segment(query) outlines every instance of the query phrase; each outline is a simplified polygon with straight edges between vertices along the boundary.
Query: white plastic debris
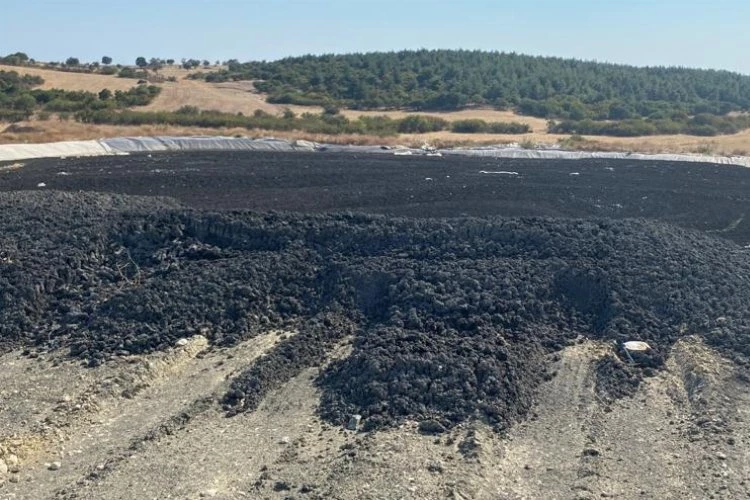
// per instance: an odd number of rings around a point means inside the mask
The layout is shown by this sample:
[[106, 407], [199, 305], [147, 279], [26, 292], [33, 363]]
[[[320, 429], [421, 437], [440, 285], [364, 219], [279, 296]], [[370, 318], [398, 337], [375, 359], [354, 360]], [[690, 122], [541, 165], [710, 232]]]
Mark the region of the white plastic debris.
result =
[[631, 352], [645, 352], [651, 349], [650, 345], [648, 343], [641, 341], [628, 341], [623, 344], [624, 349]]

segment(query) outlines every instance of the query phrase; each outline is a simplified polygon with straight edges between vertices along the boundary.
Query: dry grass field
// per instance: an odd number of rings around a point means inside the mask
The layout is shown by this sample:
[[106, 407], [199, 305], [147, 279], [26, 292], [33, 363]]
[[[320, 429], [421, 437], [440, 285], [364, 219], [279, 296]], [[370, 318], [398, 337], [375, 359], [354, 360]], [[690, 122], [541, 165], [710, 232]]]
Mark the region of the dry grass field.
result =
[[[523, 135], [475, 134], [458, 134], [446, 131], [426, 134], [409, 134], [386, 138], [351, 135], [330, 136], [297, 132], [258, 131], [241, 129], [209, 129], [193, 127], [153, 126], [132, 127], [102, 125], [98, 126], [56, 120], [23, 122], [13, 127], [0, 128], [0, 143], [26, 143], [95, 138], [129, 135], [229, 135], [272, 136], [284, 138], [298, 138], [332, 143], [421, 145], [427, 143], [438, 146], [456, 146], [474, 144], [505, 144], [510, 143], [555, 144], [569, 136], [546, 133], [546, 120], [493, 109], [472, 109], [455, 112], [418, 113], [439, 117], [451, 121], [466, 119], [481, 119], [492, 122], [507, 122], [514, 121], [530, 125], [533, 133]], [[319, 107], [288, 106], [267, 103], [263, 94], [255, 92], [251, 82], [230, 82], [215, 84], [186, 78], [189, 72], [177, 67], [169, 67], [159, 71], [164, 77], [174, 76], [178, 81], [161, 83], [162, 92], [151, 104], [139, 109], [153, 111], [174, 111], [185, 105], [231, 113], [251, 114], [258, 110], [279, 115], [289, 108], [296, 113], [321, 112]], [[626, 138], [591, 136], [575, 144], [576, 149], [649, 152], [678, 152], [732, 155], [750, 155], [750, 130], [738, 134], [708, 138], [680, 135]], [[135, 80], [95, 74], [72, 73], [29, 67], [0, 66], [0, 70], [13, 71], [41, 76], [45, 81], [41, 88], [57, 88], [98, 92], [106, 87], [112, 90], [126, 90], [135, 85]], [[367, 111], [345, 110], [341, 113], [348, 117], [385, 115], [394, 118], [401, 118], [411, 113], [403, 111]]]

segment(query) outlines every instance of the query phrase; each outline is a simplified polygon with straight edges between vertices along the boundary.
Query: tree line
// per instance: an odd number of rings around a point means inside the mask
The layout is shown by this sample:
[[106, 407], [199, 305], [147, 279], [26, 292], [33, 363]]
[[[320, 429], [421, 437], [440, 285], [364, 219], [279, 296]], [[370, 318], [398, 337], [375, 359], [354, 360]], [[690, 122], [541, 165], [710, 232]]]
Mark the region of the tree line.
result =
[[398, 120], [385, 116], [363, 116], [353, 119], [331, 112], [296, 114], [288, 110], [281, 116], [274, 115], [258, 110], [251, 116], [207, 110], [201, 110], [192, 106], [185, 106], [175, 112], [163, 111], [146, 112], [131, 110], [102, 109], [98, 110], [89, 109], [76, 113], [76, 119], [84, 123], [126, 125], [159, 125], [190, 126], [208, 128], [237, 128], [284, 131], [299, 131], [329, 135], [350, 134], [389, 136], [405, 133], [424, 133], [442, 131], [450, 131], [460, 133], [525, 134], [531, 132], [529, 125], [515, 122], [487, 122], [483, 120], [460, 120], [451, 122], [438, 117], [423, 115], [411, 115]]
[[507, 53], [459, 50], [406, 50], [396, 52], [290, 57], [275, 61], [227, 62], [227, 69], [193, 75], [208, 81], [255, 80], [257, 89], [269, 94], [271, 102], [295, 104], [317, 104], [332, 103], [358, 109], [405, 108], [419, 110], [453, 110], [482, 105], [514, 110], [537, 117], [575, 120], [617, 120], [639, 118], [665, 119], [681, 113], [692, 115], [701, 113], [722, 114], [750, 109], [750, 76], [724, 71], [691, 69], [676, 67], [641, 67], [550, 57], [541, 57]]

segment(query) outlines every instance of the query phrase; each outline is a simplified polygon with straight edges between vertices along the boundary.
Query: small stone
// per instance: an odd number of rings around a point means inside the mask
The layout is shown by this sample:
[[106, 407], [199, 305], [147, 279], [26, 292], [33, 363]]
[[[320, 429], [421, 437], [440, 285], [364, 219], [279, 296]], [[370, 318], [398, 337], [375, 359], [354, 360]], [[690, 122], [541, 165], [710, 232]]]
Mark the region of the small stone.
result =
[[176, 341], [176, 346], [178, 347], [182, 347], [187, 346], [189, 341], [185, 338], [180, 338], [180, 339]]
[[439, 422], [435, 420], [428, 420], [420, 422], [418, 427], [418, 431], [422, 434], [432, 435], [439, 434], [446, 432], [446, 428]]
[[716, 455], [717, 458], [721, 460], [725, 460], [727, 459], [727, 455], [722, 452], [717, 452]]
[[4, 460], [0, 459], [0, 475], [9, 473], [8, 472], [8, 467]]
[[20, 472], [20, 466], [18, 465], [10, 465], [8, 468], [9, 472], [13, 474], [16, 474]]
[[358, 414], [356, 414], [351, 416], [347, 424], [347, 429], [350, 430], [355, 431], [357, 430], [361, 420], [362, 416]]
[[56, 461], [51, 463], [47, 466], [48, 470], [55, 471], [60, 469], [62, 465], [61, 462]]
[[279, 440], [279, 444], [284, 444], [286, 445], [290, 443], [290, 439], [288, 436], [284, 436]]
[[20, 480], [19, 476], [17, 475], [12, 475], [7, 479], [12, 483], [18, 483]]
[[210, 489], [200, 493], [200, 497], [203, 498], [210, 498], [214, 497], [218, 494], [218, 490], [214, 489]]
[[444, 469], [443, 464], [439, 461], [430, 461], [427, 465], [427, 470], [432, 473], [439, 474], [443, 473]]
[[6, 456], [4, 460], [6, 464], [10, 467], [19, 465], [19, 460], [17, 456], [13, 454], [10, 454]]

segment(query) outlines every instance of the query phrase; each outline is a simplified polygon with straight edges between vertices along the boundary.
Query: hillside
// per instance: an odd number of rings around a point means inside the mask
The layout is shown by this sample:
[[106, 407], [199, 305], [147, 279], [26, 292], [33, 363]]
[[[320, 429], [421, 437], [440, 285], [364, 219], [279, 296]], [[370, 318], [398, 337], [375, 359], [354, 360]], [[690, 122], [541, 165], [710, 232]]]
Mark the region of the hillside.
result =
[[[669, 119], [656, 118], [616, 120], [566, 120], [550, 122], [546, 119], [519, 114], [519, 110], [501, 110], [488, 106], [472, 107], [457, 111], [369, 110], [343, 108], [334, 116], [322, 117], [323, 107], [276, 103], [273, 96], [257, 90], [252, 81], [213, 82], [211, 78], [188, 78], [194, 71], [167, 65], [159, 70], [152, 86], [158, 94], [136, 89], [138, 80], [94, 72], [61, 71], [41, 64], [20, 66], [0, 66], [0, 71], [26, 79], [22, 89], [11, 87], [0, 92], [0, 120], [10, 124], [0, 129], [0, 143], [37, 142], [129, 135], [178, 134], [267, 135], [324, 142], [406, 145], [420, 146], [426, 142], [437, 145], [520, 143], [527, 147], [543, 144], [577, 149], [683, 153], [692, 152], [744, 156], [750, 149], [750, 132], [746, 114], [712, 115], [675, 115]], [[98, 93], [108, 88], [113, 96], [102, 103]], [[401, 121], [415, 115], [423, 117], [418, 120], [412, 118], [401, 126]], [[281, 119], [292, 112], [296, 119]], [[190, 113], [176, 113], [186, 109], [198, 111]]]
[[669, 117], [676, 113], [698, 114], [703, 113], [720, 114], [750, 109], [750, 76], [724, 71], [656, 67], [648, 68], [548, 57], [539, 57], [508, 53], [456, 50], [421, 50], [395, 52], [292, 57], [270, 62], [229, 62], [228, 68], [202, 75], [207, 81], [256, 80], [256, 88], [267, 93], [271, 101], [304, 104], [332, 101], [356, 109], [407, 108], [422, 110], [452, 110], [479, 105], [517, 108], [520, 112], [540, 117], [575, 119], [624, 119], [634, 117]]

